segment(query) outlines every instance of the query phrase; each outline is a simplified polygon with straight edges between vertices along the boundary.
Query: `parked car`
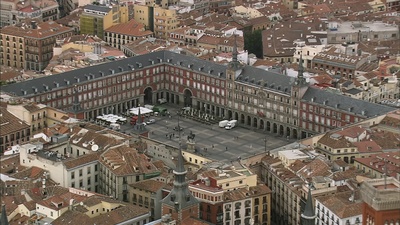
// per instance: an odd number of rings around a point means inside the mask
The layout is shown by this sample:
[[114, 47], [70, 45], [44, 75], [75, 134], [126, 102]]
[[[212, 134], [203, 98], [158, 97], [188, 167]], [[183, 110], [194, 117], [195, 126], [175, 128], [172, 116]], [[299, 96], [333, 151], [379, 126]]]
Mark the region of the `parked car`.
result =
[[156, 120], [154, 119], [150, 119], [146, 122], [147, 124], [147, 125], [155, 123]]

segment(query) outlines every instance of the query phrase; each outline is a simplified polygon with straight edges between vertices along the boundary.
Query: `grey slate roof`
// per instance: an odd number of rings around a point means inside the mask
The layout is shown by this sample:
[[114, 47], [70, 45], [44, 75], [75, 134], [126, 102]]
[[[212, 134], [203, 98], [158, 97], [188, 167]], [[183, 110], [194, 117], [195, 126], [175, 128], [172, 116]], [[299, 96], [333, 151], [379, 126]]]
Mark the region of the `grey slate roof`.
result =
[[5, 207], [5, 204], [2, 204], [1, 214], [0, 219], [0, 225], [9, 225], [8, 218], [7, 220], [7, 215]]
[[358, 93], [362, 92], [362, 90], [355, 88], [353, 88], [348, 90], [345, 92], [353, 95], [359, 94]]
[[367, 117], [372, 117], [384, 114], [389, 112], [395, 110], [395, 108], [365, 101], [356, 99], [346, 96], [333, 93], [323, 90], [311, 87], [304, 93], [302, 100], [308, 102], [312, 102], [319, 105], [324, 105], [328, 106], [332, 108], [337, 108], [341, 110], [348, 111], [350, 107], [353, 114], [363, 115]]
[[85, 9], [91, 10], [98, 11], [106, 13], [110, 11], [111, 9], [112, 11], [112, 9], [106, 6], [98, 5], [93, 5], [92, 4], [84, 6], [84, 10]]
[[285, 93], [290, 95], [291, 90], [292, 82], [294, 82], [294, 78], [280, 74], [276, 72], [271, 71], [267, 71], [262, 69], [250, 66], [245, 66], [242, 71], [241, 75], [237, 78], [237, 82], [244, 83], [248, 83], [254, 86], [262, 86], [265, 88], [272, 89], [276, 91]]
[[[42, 93], [46, 92], [46, 86], [50, 90], [62, 89], [67, 86], [72, 87], [75, 85], [82, 84], [86, 81], [96, 79], [102, 76], [106, 77], [112, 75], [112, 71], [116, 74], [126, 71], [138, 70], [153, 65], [162, 64], [179, 66], [191, 69], [200, 73], [206, 73], [210, 76], [226, 78], [226, 72], [227, 66], [218, 64], [197, 58], [168, 51], [159, 51], [136, 56], [124, 59], [66, 72], [17, 83], [2, 86], [1, 90], [16, 96], [27, 97], [34, 96], [38, 93]], [[244, 78], [248, 76], [249, 78], [247, 82], [250, 83], [254, 77], [255, 83], [251, 85], [257, 85], [257, 81], [264, 79], [269, 85], [265, 88], [278, 90], [279, 87], [283, 91], [286, 87], [290, 93], [290, 78], [272, 71], [268, 71], [250, 66], [245, 66], [241, 74], [238, 79], [242, 79], [243, 82], [246, 82]], [[271, 84], [275, 85], [271, 88]], [[37, 92], [35, 95], [35, 88]]]

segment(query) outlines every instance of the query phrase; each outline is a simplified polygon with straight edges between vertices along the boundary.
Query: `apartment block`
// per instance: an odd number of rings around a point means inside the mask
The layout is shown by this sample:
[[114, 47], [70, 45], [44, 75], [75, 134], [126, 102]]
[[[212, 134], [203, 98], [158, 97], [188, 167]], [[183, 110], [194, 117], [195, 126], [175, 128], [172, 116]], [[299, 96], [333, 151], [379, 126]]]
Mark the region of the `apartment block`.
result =
[[83, 12], [80, 17], [80, 28], [81, 34], [95, 35], [100, 38], [104, 40], [104, 31], [114, 25], [128, 22], [129, 15], [128, 14], [128, 7], [124, 5], [113, 5], [109, 7], [105, 5], [86, 5]]
[[360, 197], [359, 189], [355, 191], [348, 191], [337, 193], [333, 195], [329, 196], [317, 197], [315, 201], [316, 202], [315, 206], [316, 220], [317, 225], [333, 224], [342, 225], [352, 224], [361, 225], [362, 223], [362, 201]]
[[27, 19], [36, 19], [41, 22], [48, 21], [53, 21], [58, 19], [60, 15], [59, 14], [59, 4], [57, 1], [53, 0], [31, 1], [25, 0], [21, 1], [13, 0], [1, 1], [1, 8], [0, 13], [1, 17], [0, 21], [0, 27], [3, 27], [17, 24], [22, 23]]
[[134, 205], [137, 205], [141, 207], [145, 208], [149, 210], [151, 214], [150, 221], [157, 220], [161, 218], [161, 205], [160, 201], [162, 200], [162, 189], [167, 185], [163, 182], [149, 179], [147, 180], [140, 181], [130, 184], [128, 188], [129, 197], [128, 201]]
[[112, 196], [117, 199], [128, 202], [128, 194], [129, 184], [159, 176], [160, 172], [150, 161], [146, 155], [140, 153], [135, 149], [122, 145], [120, 146], [114, 146], [102, 153], [99, 159], [100, 165], [100, 174], [99, 180], [100, 184], [99, 193], [109, 196]]
[[30, 132], [30, 127], [27, 123], [15, 116], [9, 112], [4, 107], [0, 107], [0, 153], [2, 154], [12, 146], [24, 144], [30, 140], [31, 133]]
[[111, 46], [116, 48], [121, 49], [121, 46], [129, 43], [132, 41], [139, 39], [145, 39], [153, 36], [153, 32], [149, 31], [151, 30], [146, 30], [143, 24], [138, 22], [133, 19], [125, 23], [123, 23], [112, 26], [106, 29], [105, 30], [104, 40]]
[[386, 176], [395, 177], [395, 179], [399, 173], [400, 175], [400, 152], [391, 152], [375, 154], [369, 156], [365, 158], [356, 158], [354, 164], [355, 167], [367, 173], [369, 173], [375, 178], [383, 178], [386, 174]]
[[73, 32], [72, 28], [65, 27], [52, 21], [37, 23], [37, 21], [31, 21], [31, 23], [21, 25], [21, 27], [11, 26], [1, 29], [0, 33], [2, 41], [0, 43], [0, 47], [4, 50], [2, 56], [1, 65], [4, 65], [28, 70], [41, 71], [46, 67], [53, 55], [53, 46], [56, 42], [57, 39], [71, 36]]
[[261, 224], [265, 225], [270, 224], [270, 216], [269, 212], [270, 205], [269, 198], [271, 191], [267, 186], [263, 185], [258, 185], [253, 187], [245, 188], [240, 188], [235, 190], [229, 191], [224, 193], [223, 214], [223, 218], [224, 224]]
[[364, 202], [363, 204], [362, 211], [363, 218], [362, 223], [364, 225], [393, 224], [400, 224], [400, 216], [399, 212], [400, 208], [400, 200], [399, 196], [400, 186], [400, 182], [395, 178], [392, 177], [384, 179], [373, 179], [365, 181], [363, 183], [361, 186], [361, 196]]

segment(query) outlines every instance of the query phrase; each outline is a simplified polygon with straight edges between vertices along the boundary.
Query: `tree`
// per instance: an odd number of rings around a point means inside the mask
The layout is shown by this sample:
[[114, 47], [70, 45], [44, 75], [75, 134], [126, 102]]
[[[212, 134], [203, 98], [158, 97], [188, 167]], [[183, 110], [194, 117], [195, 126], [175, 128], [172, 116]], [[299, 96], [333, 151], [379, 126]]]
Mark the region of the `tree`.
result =
[[263, 58], [262, 36], [262, 30], [256, 30], [254, 31], [248, 31], [244, 32], [244, 49], [248, 51], [248, 53], [252, 53], [256, 55], [258, 59], [259, 58]]

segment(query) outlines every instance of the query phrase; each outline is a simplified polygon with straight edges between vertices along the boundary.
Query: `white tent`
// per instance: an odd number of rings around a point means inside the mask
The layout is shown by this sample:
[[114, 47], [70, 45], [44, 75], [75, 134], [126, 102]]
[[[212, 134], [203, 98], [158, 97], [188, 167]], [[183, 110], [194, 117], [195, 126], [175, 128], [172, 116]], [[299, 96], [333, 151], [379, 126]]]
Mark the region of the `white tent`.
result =
[[154, 111], [147, 108], [142, 107], [136, 107], [138, 108], [132, 108], [129, 110], [131, 114], [136, 115], [140, 114], [139, 113], [139, 108], [140, 108], [140, 111], [142, 115], [148, 114], [153, 112]]

